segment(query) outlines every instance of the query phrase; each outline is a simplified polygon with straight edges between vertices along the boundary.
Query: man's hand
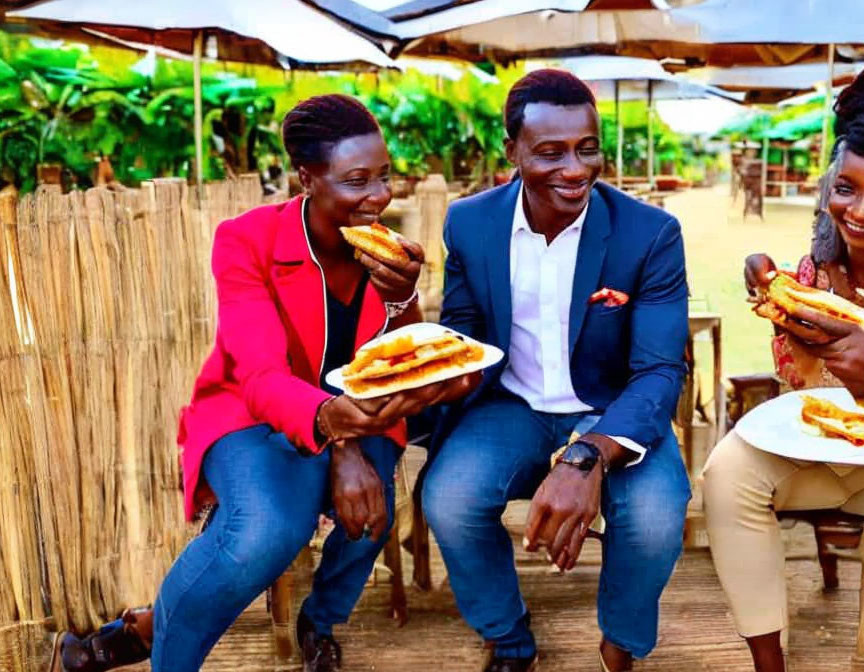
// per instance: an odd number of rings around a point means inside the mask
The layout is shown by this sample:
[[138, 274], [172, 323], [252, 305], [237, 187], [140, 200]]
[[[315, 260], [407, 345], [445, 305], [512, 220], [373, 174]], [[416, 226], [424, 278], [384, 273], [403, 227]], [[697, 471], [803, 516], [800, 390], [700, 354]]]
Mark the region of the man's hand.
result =
[[590, 472], [584, 472], [571, 465], [557, 464], [539, 487], [532, 500], [527, 520], [525, 536], [527, 550], [536, 551], [541, 545], [546, 547], [554, 563], [562, 570], [569, 570], [574, 567], [591, 524], [599, 513], [602, 478], [602, 468], [599, 461]]
[[463, 375], [443, 381], [403, 391], [385, 397], [356, 402], [361, 408], [378, 416], [400, 418], [417, 414], [429, 406], [442, 403], [450, 403], [470, 394], [482, 380], [482, 371]]
[[332, 496], [337, 516], [345, 529], [349, 539], [356, 540], [363, 536], [364, 530], [368, 530], [371, 538], [377, 541], [385, 531], [387, 526], [387, 514], [382, 483], [374, 468], [362, 452], [357, 441], [347, 441], [332, 446], [330, 477]]
[[482, 379], [482, 372], [475, 372], [390, 395], [366, 400], [355, 400], [345, 395], [341, 395], [320, 407], [315, 421], [321, 428], [327, 428], [326, 437], [333, 440], [353, 439], [382, 434], [400, 420], [408, 416], [416, 415], [429, 406], [441, 403], [449, 403], [465, 396], [475, 389]]
[[835, 318], [814, 310], [803, 308], [797, 308], [789, 313], [792, 317], [814, 325], [825, 337], [817, 342], [802, 340], [803, 346], [813, 355], [824, 360], [827, 369], [838, 378], [856, 399], [864, 399], [864, 329], [859, 325]]
[[420, 272], [425, 259], [423, 248], [418, 243], [401, 238], [402, 246], [411, 260], [403, 264], [393, 261], [386, 261], [362, 252], [358, 255], [358, 259], [370, 274], [370, 279], [384, 302], [399, 303], [409, 300], [415, 291]]

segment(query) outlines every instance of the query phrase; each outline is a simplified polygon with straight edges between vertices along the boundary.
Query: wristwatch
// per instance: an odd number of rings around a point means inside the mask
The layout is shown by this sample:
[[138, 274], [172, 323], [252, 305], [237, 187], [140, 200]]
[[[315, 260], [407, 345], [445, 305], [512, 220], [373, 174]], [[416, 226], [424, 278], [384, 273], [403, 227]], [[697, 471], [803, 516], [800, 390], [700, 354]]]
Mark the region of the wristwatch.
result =
[[558, 456], [556, 464], [564, 463], [577, 468], [577, 469], [586, 473], [590, 473], [598, 463], [602, 466], [602, 475], [605, 476], [608, 470], [599, 449], [591, 443], [582, 440], [578, 440], [566, 446], [562, 454]]

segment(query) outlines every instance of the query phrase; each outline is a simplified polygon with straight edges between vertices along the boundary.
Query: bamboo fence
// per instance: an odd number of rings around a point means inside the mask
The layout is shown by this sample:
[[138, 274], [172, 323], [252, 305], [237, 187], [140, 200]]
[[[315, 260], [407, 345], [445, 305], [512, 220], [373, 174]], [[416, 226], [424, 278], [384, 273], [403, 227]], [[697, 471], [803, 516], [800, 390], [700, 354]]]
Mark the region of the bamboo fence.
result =
[[178, 411], [189, 395], [195, 374], [211, 346], [215, 312], [215, 294], [209, 269], [212, 234], [217, 223], [263, 202], [257, 176], [245, 176], [239, 180], [206, 185], [201, 198], [181, 180], [153, 181], [138, 189], [110, 190], [103, 188], [65, 194], [47, 187], [25, 197], [0, 193], [0, 487], [0, 672], [38, 670], [47, 627], [87, 632], [130, 606], [150, 603], [164, 573], [189, 536], [189, 528], [183, 524], [178, 456], [175, 441]]
[[[33, 672], [44, 667], [48, 632], [56, 630], [91, 631], [127, 607], [151, 603], [162, 577], [192, 532], [182, 519], [181, 484], [175, 437], [179, 409], [187, 400], [195, 377], [210, 348], [215, 327], [215, 292], [210, 273], [211, 239], [218, 223], [264, 202], [257, 175], [204, 186], [201, 196], [182, 180], [156, 180], [136, 189], [94, 189], [63, 194], [55, 187], [43, 187], [19, 200], [15, 193], [0, 192], [0, 576], [0, 672]], [[441, 226], [448, 199], [446, 184], [441, 178], [428, 180], [406, 207], [407, 235], [423, 243], [429, 259], [419, 281], [426, 314], [437, 317], [442, 268]]]

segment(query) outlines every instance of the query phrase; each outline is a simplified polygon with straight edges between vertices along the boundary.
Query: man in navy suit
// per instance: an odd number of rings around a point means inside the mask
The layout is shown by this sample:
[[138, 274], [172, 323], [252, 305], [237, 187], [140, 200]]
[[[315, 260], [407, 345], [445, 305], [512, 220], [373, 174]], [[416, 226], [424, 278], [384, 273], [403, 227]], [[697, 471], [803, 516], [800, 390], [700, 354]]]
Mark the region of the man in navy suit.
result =
[[[664, 211], [642, 203], [597, 180], [602, 164], [598, 113], [590, 90], [570, 73], [546, 69], [526, 75], [509, 93], [505, 113], [507, 155], [520, 176], [509, 184], [451, 204], [443, 234], [448, 251], [442, 324], [503, 349], [505, 356], [464, 403], [445, 410], [432, 441], [432, 458], [422, 492], [425, 513], [441, 549], [462, 616], [494, 647], [486, 672], [524, 672], [536, 666], [537, 650], [518, 583], [511, 540], [500, 519], [509, 500], [532, 498], [524, 540], [529, 551], [544, 546], [558, 568], [573, 568], [592, 520], [601, 511], [606, 523], [598, 598], [598, 620], [601, 631], [600, 670], [630, 670], [633, 657], [645, 657], [656, 644], [659, 598], [680, 553], [690, 486], [670, 424], [685, 371], [683, 355], [687, 329], [687, 291], [682, 239], [678, 222]], [[558, 453], [575, 431], [580, 439]]]

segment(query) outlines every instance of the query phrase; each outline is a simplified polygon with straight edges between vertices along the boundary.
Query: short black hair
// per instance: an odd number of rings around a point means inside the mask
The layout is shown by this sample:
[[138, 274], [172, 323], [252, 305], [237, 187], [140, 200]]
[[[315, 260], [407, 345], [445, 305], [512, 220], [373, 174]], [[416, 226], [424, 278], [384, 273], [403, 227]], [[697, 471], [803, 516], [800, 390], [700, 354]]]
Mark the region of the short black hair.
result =
[[374, 133], [380, 133], [380, 129], [374, 117], [360, 101], [347, 95], [333, 94], [312, 97], [301, 102], [287, 113], [282, 123], [282, 135], [284, 147], [294, 167], [324, 163], [328, 161], [330, 152], [335, 144], [347, 138]]
[[553, 105], [568, 106], [587, 104], [596, 107], [595, 98], [589, 87], [585, 83], [570, 72], [556, 69], [541, 69], [530, 73], [520, 79], [509, 91], [505, 105], [504, 119], [507, 136], [514, 141], [517, 137], [523, 124], [525, 107], [532, 103], [548, 103]]

